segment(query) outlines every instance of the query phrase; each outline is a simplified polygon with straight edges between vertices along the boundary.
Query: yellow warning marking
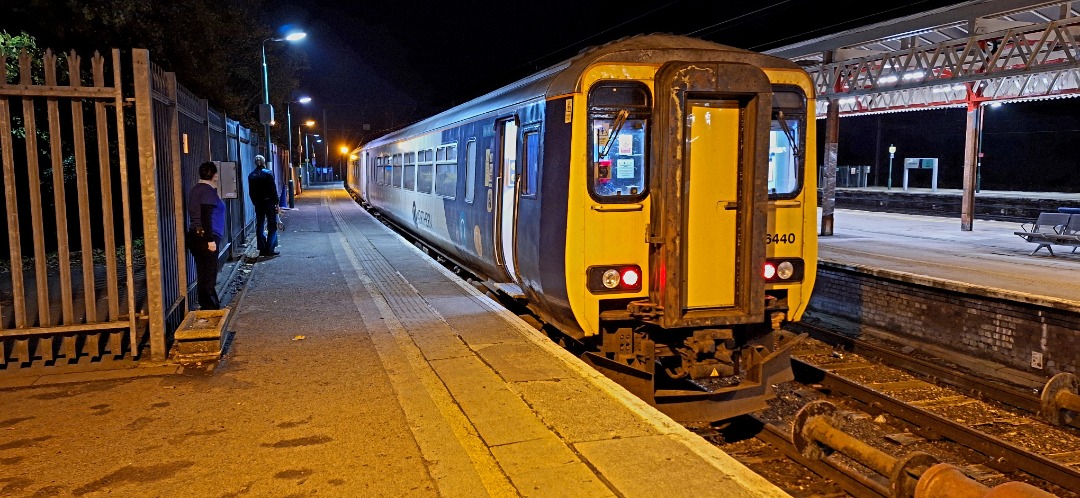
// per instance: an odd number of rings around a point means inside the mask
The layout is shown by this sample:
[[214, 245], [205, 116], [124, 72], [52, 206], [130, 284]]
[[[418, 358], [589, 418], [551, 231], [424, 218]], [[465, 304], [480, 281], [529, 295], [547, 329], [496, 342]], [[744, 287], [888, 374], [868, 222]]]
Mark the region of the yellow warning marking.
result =
[[710, 376], [711, 377], [717, 377], [719, 376], [718, 372], [715, 368], [711, 371]]

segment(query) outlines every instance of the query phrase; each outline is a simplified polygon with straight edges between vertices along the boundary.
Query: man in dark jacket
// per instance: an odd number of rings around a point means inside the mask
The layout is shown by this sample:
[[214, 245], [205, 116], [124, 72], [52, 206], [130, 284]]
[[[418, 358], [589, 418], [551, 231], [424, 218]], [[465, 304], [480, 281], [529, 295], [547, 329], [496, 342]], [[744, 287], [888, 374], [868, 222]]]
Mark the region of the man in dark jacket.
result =
[[263, 156], [257, 155], [255, 159], [255, 169], [248, 177], [248, 193], [256, 214], [256, 228], [257, 246], [261, 256], [271, 257], [279, 254], [276, 249], [278, 241], [277, 230], [277, 216], [279, 199], [273, 174], [269, 169]]
[[187, 211], [188, 227], [186, 235], [186, 244], [195, 262], [197, 279], [197, 295], [201, 310], [220, 310], [220, 302], [216, 290], [216, 283], [219, 270], [218, 261], [218, 245], [222, 240], [225, 222], [225, 204], [217, 194], [218, 172], [217, 164], [208, 161], [199, 167], [199, 181], [189, 190], [187, 200]]

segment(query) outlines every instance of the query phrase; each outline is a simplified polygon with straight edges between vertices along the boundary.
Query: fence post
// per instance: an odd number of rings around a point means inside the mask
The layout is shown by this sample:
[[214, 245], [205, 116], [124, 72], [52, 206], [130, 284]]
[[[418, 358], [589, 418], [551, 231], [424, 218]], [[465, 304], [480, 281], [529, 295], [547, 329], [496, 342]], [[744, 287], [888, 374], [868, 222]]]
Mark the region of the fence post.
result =
[[148, 309], [151, 358], [156, 361], [165, 360], [165, 350], [164, 312], [162, 298], [163, 291], [162, 286], [158, 208], [155, 194], [157, 190], [157, 171], [150, 76], [149, 52], [144, 49], [132, 49], [133, 64], [140, 174], [140, 178], [146, 266], [147, 305]]

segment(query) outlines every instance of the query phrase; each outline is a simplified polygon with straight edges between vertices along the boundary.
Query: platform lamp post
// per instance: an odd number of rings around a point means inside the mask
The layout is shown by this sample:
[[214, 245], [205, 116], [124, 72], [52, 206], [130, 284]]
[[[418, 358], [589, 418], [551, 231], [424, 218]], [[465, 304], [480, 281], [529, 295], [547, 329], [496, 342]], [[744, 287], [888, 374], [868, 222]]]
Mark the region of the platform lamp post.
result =
[[293, 166], [293, 150], [291, 136], [291, 109], [290, 107], [292, 103], [306, 104], [311, 102], [311, 98], [305, 96], [293, 101], [286, 102], [287, 114], [288, 156], [290, 178], [289, 179], [289, 208], [295, 208], [296, 182], [296, 166]]
[[891, 143], [888, 149], [889, 153], [889, 173], [887, 181], [887, 189], [891, 190], [892, 177], [893, 167], [893, 161], [897, 148], [893, 145]]
[[[315, 168], [311, 167], [313, 154], [311, 152], [312, 150], [310, 146], [310, 137], [316, 137], [316, 144], [321, 143], [320, 135], [318, 134], [304, 133], [304, 143], [307, 163], [309, 172], [307, 175], [309, 182], [314, 181], [318, 181], [318, 177], [312, 175], [317, 175]], [[315, 122], [311, 121], [313, 127], [314, 123]]]
[[[312, 134], [311, 136], [315, 138], [315, 144], [317, 145], [323, 143], [323, 139], [322, 139], [320, 134]], [[328, 158], [324, 157], [324, 167], [329, 167], [329, 163]], [[317, 157], [317, 152], [313, 151], [312, 157], [318, 158]], [[325, 182], [325, 179], [320, 176], [321, 180]], [[317, 163], [317, 158], [316, 160]]]
[[[312, 127], [315, 125], [315, 121], [311, 120], [307, 120], [306, 122], [299, 125], [298, 126], [297, 142], [300, 149], [298, 156], [301, 162], [303, 187], [307, 187], [310, 186], [310, 161], [307, 161], [305, 155], [308, 149], [305, 142], [305, 138], [302, 133], [303, 126]], [[291, 132], [290, 134], [290, 141], [291, 139]]]
[[270, 156], [271, 146], [270, 127], [274, 120], [273, 115], [273, 109], [270, 104], [269, 95], [268, 70], [266, 52], [266, 42], [294, 42], [302, 39], [307, 36], [305, 32], [294, 32], [283, 38], [268, 38], [263, 41], [261, 45], [262, 62], [264, 85], [264, 102], [260, 109], [260, 120], [264, 127], [266, 155]]
[[340, 147], [341, 157], [339, 173], [335, 174], [335, 179], [339, 178], [343, 178], [345, 175], [345, 160], [346, 156], [349, 152], [349, 147], [345, 146]]

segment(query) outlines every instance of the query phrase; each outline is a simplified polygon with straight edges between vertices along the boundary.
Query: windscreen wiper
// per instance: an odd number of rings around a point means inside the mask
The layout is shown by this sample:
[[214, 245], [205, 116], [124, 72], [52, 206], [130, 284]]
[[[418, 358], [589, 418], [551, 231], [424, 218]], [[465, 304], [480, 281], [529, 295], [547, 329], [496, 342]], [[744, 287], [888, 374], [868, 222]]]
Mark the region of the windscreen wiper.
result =
[[794, 154], [797, 162], [801, 156], [798, 142], [793, 132], [786, 121], [783, 111], [777, 111], [777, 118], [783, 131], [788, 139]]
[[606, 145], [600, 155], [600, 159], [607, 157], [613, 144], [614, 144], [619, 134], [622, 127], [628, 118], [629, 114], [628, 110], [619, 110], [616, 116], [613, 125], [613, 129], [609, 137]]

